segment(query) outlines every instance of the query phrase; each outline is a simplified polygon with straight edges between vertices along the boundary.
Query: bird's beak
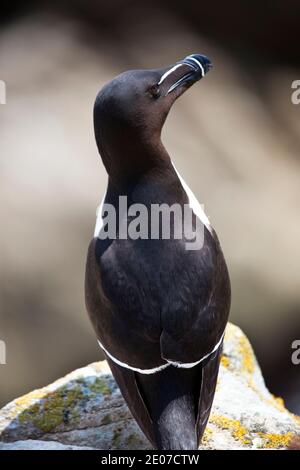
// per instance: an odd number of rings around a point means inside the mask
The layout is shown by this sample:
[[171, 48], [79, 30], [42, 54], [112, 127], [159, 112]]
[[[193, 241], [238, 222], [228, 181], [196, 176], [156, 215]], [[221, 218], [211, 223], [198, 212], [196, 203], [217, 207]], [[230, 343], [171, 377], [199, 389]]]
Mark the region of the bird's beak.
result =
[[204, 77], [207, 72], [211, 69], [212, 65], [210, 61], [206, 56], [198, 54], [192, 54], [165, 70], [162, 75], [158, 83], [158, 85], [162, 91], [162, 95], [165, 97], [176, 90], [179, 97], [179, 89], [183, 91], [197, 81]]

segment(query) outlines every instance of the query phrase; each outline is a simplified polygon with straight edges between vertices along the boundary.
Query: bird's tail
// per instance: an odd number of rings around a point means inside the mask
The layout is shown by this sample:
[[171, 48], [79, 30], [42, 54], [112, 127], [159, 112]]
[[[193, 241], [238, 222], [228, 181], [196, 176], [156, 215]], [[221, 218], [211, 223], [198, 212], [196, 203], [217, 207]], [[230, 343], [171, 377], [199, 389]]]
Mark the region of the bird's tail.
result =
[[168, 450], [193, 450], [198, 448], [198, 441], [196, 427], [201, 381], [202, 370], [200, 364], [192, 368], [187, 369], [170, 366], [163, 370], [154, 374], [148, 375], [136, 373], [136, 379], [141, 393], [148, 410], [153, 423], [153, 430], [157, 448]]

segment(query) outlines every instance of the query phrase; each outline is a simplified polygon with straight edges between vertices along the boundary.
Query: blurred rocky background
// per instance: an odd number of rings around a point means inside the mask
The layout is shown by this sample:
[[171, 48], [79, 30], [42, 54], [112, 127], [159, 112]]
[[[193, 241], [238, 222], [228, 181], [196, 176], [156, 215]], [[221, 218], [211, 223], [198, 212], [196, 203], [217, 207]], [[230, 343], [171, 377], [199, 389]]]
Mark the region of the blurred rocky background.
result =
[[7, 344], [7, 365], [0, 365], [0, 406], [19, 395], [48, 383], [70, 371], [102, 358], [85, 311], [83, 289], [86, 250], [94, 229], [95, 211], [105, 188], [106, 176], [94, 142], [92, 119], [92, 105], [99, 88], [117, 74], [129, 68], [152, 68], [171, 64], [190, 53], [199, 52], [208, 55], [214, 63], [214, 69], [205, 80], [195, 86], [177, 102], [166, 123], [163, 139], [178, 168], [205, 207], [222, 243], [232, 279], [233, 297], [231, 320], [242, 327], [252, 342], [269, 388], [277, 395], [283, 396], [290, 410], [300, 413], [300, 367], [291, 363], [291, 341], [300, 338], [300, 154], [300, 107], [291, 103], [292, 82], [300, 78], [299, 18], [300, 3], [295, 0], [206, 2], [188, 0], [179, 3], [169, 0], [43, 1], [20, 4], [2, 2], [0, 9], [0, 77], [7, 85], [7, 105], [0, 105], [0, 338]]

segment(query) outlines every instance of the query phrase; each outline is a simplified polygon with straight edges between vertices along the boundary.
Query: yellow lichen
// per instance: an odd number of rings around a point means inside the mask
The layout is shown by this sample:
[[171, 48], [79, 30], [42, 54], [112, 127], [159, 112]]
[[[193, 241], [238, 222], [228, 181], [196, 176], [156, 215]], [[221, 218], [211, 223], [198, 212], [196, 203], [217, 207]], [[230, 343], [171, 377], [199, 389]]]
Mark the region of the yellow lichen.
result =
[[251, 346], [250, 343], [246, 337], [246, 336], [242, 335], [239, 339], [239, 346], [238, 350], [242, 357], [242, 367], [247, 373], [251, 375], [253, 374], [255, 369], [255, 365], [254, 354]]
[[254, 383], [252, 379], [251, 378], [248, 382], [249, 387], [257, 394], [261, 401], [262, 401], [268, 405], [274, 406], [276, 408], [281, 412], [284, 413], [289, 416], [292, 420], [293, 421], [300, 426], [300, 417], [292, 413], [286, 408], [285, 409], [285, 404], [284, 400], [280, 397], [277, 397], [271, 394], [270, 395], [270, 399], [259, 390], [257, 388]]
[[75, 419], [77, 413], [73, 410], [84, 396], [80, 386], [78, 386], [71, 389], [64, 387], [56, 391], [48, 393], [40, 400], [21, 413], [19, 417], [20, 424], [30, 422], [36, 427], [45, 433], [49, 432], [64, 422], [68, 422], [70, 418]]
[[225, 343], [230, 341], [235, 335], [236, 331], [238, 328], [234, 325], [232, 323], [228, 323], [226, 327], [225, 334]]
[[259, 432], [258, 435], [262, 438], [263, 442], [263, 447], [266, 448], [271, 449], [286, 448], [289, 444], [293, 436], [293, 433], [291, 432], [286, 433], [281, 435], [282, 434], [277, 434], [265, 433]]
[[52, 392], [47, 392], [46, 388], [38, 390], [18, 399], [16, 403], [18, 410], [19, 421], [23, 424], [29, 422], [44, 433], [51, 431], [63, 423], [66, 424], [71, 420], [76, 420], [78, 417], [78, 405], [84, 400], [94, 398], [102, 394], [103, 396], [111, 394], [109, 386], [104, 379], [97, 377], [93, 382], [89, 384], [87, 389], [84, 379], [78, 379], [76, 383], [73, 387], [63, 386]]
[[271, 396], [269, 403], [273, 405], [278, 409], [281, 411], [287, 411], [285, 407], [285, 404], [283, 398], [274, 396], [275, 395], [270, 394]]
[[213, 435], [213, 431], [210, 427], [206, 427], [202, 440], [202, 444], [208, 444], [211, 439]]
[[300, 426], [300, 416], [292, 414], [293, 413], [289, 413], [292, 418], [294, 422]]
[[269, 401], [268, 399], [268, 403], [274, 406], [279, 410], [282, 412], [285, 412], [296, 424], [300, 425], [300, 416], [298, 416], [292, 413], [285, 407], [285, 403], [282, 397], [277, 397], [271, 394], [271, 398]]
[[230, 360], [229, 357], [223, 354], [221, 358], [221, 365], [226, 368], [228, 368], [230, 364]]
[[29, 393], [15, 400], [15, 406], [20, 409], [25, 408], [27, 408], [30, 404], [36, 400], [38, 400], [44, 398], [47, 393], [45, 389], [39, 389], [41, 390], [36, 390]]
[[103, 379], [99, 377], [95, 379], [95, 380], [91, 385], [90, 383], [89, 389], [93, 392], [95, 396], [99, 394], [108, 395], [112, 394], [111, 393], [111, 391], [106, 381]]
[[[228, 430], [234, 439], [240, 442], [244, 445], [248, 445], [252, 442], [249, 436], [250, 432], [240, 423], [240, 421], [231, 419], [227, 417], [218, 415], [211, 415], [209, 422], [215, 425], [220, 429], [224, 430]], [[253, 434], [255, 435], [253, 437], [257, 436], [262, 439], [262, 443], [261, 447], [268, 449], [275, 449], [286, 448], [291, 441], [294, 435], [291, 431], [284, 434], [276, 434], [268, 433], [258, 432]]]
[[[253, 375], [255, 368], [255, 357], [250, 343], [247, 338], [241, 330], [237, 327], [229, 323], [227, 326], [225, 336], [225, 343], [233, 343], [235, 351], [241, 359], [241, 364], [239, 372], [246, 372], [247, 375]], [[224, 354], [221, 359], [221, 364], [227, 367], [230, 365], [230, 358]], [[225, 349], [226, 352], [226, 346]]]
[[231, 434], [234, 439], [239, 441], [246, 446], [252, 442], [246, 437], [248, 433], [247, 429], [239, 422], [241, 421], [231, 419], [227, 417], [219, 415], [211, 415], [209, 422], [215, 425], [223, 430], [228, 430]]

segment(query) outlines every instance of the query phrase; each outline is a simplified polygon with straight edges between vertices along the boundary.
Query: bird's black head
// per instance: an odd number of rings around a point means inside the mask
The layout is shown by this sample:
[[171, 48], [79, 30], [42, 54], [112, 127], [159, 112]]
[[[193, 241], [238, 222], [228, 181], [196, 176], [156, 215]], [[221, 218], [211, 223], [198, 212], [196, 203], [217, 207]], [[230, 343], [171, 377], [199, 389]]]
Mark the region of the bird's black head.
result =
[[145, 144], [149, 148], [158, 145], [162, 128], [171, 107], [175, 100], [194, 83], [204, 77], [211, 67], [211, 63], [207, 57], [199, 54], [192, 54], [175, 64], [161, 69], [147, 70], [132, 70], [123, 73], [104, 86], [97, 96], [94, 108], [94, 124], [96, 140], [101, 156], [109, 174], [111, 173], [110, 162], [115, 154], [127, 152], [134, 153], [145, 152]]

